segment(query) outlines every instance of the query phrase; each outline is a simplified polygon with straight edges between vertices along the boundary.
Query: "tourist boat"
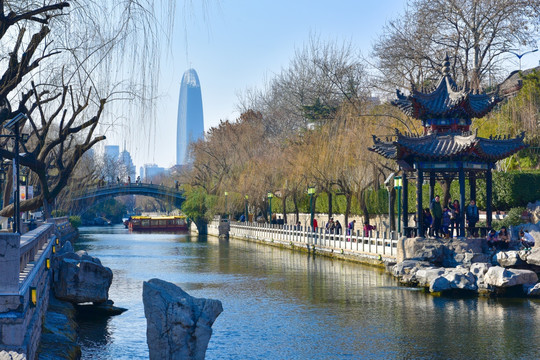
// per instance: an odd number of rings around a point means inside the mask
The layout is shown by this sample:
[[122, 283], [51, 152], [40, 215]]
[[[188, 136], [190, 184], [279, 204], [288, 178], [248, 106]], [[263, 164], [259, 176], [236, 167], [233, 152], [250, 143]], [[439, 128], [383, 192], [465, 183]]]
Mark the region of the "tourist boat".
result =
[[189, 224], [187, 218], [184, 216], [131, 216], [128, 225], [130, 230], [137, 231], [163, 231], [184, 232], [188, 231]]

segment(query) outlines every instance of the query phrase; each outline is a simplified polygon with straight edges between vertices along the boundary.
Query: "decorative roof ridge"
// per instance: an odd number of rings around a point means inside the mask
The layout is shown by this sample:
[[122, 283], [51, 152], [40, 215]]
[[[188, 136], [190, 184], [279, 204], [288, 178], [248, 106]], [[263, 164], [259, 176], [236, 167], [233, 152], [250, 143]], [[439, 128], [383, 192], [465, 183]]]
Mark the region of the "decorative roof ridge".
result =
[[502, 142], [515, 142], [516, 140], [521, 141], [523, 141], [525, 137], [525, 131], [522, 131], [520, 134], [515, 137], [514, 138], [510, 137], [510, 134], [504, 135], [490, 135], [489, 138], [479, 138], [484, 141], [501, 143]]

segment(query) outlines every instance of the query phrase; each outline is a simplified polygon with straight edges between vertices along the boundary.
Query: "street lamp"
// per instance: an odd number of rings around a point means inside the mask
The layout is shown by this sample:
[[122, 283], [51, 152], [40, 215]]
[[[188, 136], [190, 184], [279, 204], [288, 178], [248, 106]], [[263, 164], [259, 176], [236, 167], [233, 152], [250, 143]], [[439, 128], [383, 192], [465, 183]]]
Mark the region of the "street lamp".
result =
[[228, 217], [228, 209], [227, 202], [228, 192], [226, 191], [224, 192], [225, 198], [225, 213], [227, 219]]
[[521, 72], [521, 59], [524, 55], [538, 51], [538, 49], [532, 49], [534, 50], [527, 51], [523, 53], [520, 54], [512, 51], [507, 51], [517, 57], [518, 57], [519, 61], [519, 69]]
[[397, 195], [398, 199], [397, 201], [398, 211], [398, 220], [397, 222], [398, 226], [397, 230], [399, 234], [401, 230], [401, 197], [402, 181], [402, 177], [400, 176], [395, 176], [394, 179], [394, 187], [397, 191]]
[[310, 225], [313, 230], [314, 218], [314, 210], [313, 201], [313, 197], [315, 193], [315, 187], [311, 186], [309, 186], [307, 192], [308, 190], [308, 194], [310, 197], [310, 212], [311, 218]]
[[248, 195], [245, 195], [245, 221], [247, 224], [248, 220]]
[[0, 209], [4, 208], [3, 207], [3, 200], [2, 187], [6, 179], [6, 173], [4, 168], [2, 167], [0, 167]]
[[272, 218], [272, 207], [271, 203], [272, 203], [273, 194], [270, 192], [268, 192], [267, 195], [267, 197], [269, 201], [269, 222], [271, 222]]
[[[13, 171], [13, 178], [14, 184], [13, 188], [14, 194], [14, 219], [15, 225], [13, 228], [14, 233], [20, 233], [20, 206], [19, 175], [19, 164], [20, 160], [19, 147], [20, 140], [19, 121], [28, 119], [26, 115], [22, 113], [20, 113], [7, 122], [3, 127], [12, 132], [13, 132], [13, 135], [2, 135], [2, 137], [13, 137], [15, 140], [14, 152], [15, 152]], [[27, 135], [23, 135], [23, 139], [28, 139]]]

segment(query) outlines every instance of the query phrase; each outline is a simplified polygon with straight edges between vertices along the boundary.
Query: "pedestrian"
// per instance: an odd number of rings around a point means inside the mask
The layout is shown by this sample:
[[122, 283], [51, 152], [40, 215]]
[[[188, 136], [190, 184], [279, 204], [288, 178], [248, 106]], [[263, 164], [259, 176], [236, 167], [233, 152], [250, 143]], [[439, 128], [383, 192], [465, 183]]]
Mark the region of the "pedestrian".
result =
[[479, 215], [478, 208], [477, 208], [475, 200], [471, 199], [469, 204], [466, 209], [466, 216], [467, 224], [468, 236], [476, 236], [476, 230], [475, 228], [476, 224], [479, 220]]
[[421, 235], [424, 237], [426, 237], [428, 235], [430, 235], [430, 231], [432, 227], [433, 219], [429, 208], [425, 208], [423, 214], [422, 218], [424, 230], [424, 234]]
[[131, 182], [131, 178], [128, 174], [128, 184], [132, 183]]
[[336, 220], [334, 229], [334, 233], [338, 235], [341, 234], [342, 229], [342, 225], [340, 224], [339, 220]]
[[455, 228], [456, 233], [456, 237], [457, 236], [461, 235], [459, 233], [460, 229], [459, 229], [461, 222], [461, 210], [459, 201], [457, 199], [451, 204], [450, 208], [451, 212], [451, 229], [450, 237], [454, 236], [453, 235], [453, 231]]
[[450, 232], [451, 214], [451, 210], [447, 207], [446, 206], [443, 210], [442, 223], [442, 233], [445, 238], [450, 237]]
[[510, 237], [508, 232], [506, 226], [502, 226], [498, 233], [498, 236], [500, 243], [501, 250], [507, 250], [509, 247], [510, 241]]
[[534, 238], [528, 231], [520, 230], [519, 234], [520, 238], [521, 245], [522, 245], [524, 249], [529, 250], [535, 245], [535, 240]]
[[491, 229], [488, 234], [486, 238], [488, 246], [491, 250], [494, 250], [499, 248], [499, 239], [497, 233], [495, 229]]
[[356, 221], [357, 220], [351, 220], [353, 221], [349, 222], [348, 227], [348, 231], [349, 235], [353, 234], [354, 233], [354, 229]]
[[329, 222], [326, 225], [326, 229], [327, 233], [333, 233], [335, 226], [333, 219], [334, 218], [330, 218]]
[[432, 227], [433, 231], [433, 235], [437, 238], [441, 236], [441, 229], [442, 217], [443, 213], [442, 212], [442, 208], [440, 203], [440, 199], [439, 195], [436, 195], [434, 199], [431, 201], [430, 206], [430, 210], [433, 218]]
[[316, 232], [318, 227], [318, 223], [316, 218], [314, 218], [313, 221], [312, 228], [313, 226], [313, 231]]
[[376, 226], [371, 226], [367, 220], [364, 224], [363, 231], [364, 229], [364, 236], [369, 238], [371, 231], [376, 229]]

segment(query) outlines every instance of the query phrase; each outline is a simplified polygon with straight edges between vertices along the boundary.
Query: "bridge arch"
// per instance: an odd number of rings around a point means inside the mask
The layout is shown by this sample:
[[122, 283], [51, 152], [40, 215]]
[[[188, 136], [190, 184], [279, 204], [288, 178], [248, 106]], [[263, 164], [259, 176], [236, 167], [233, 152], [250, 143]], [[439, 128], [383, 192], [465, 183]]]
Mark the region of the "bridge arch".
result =
[[81, 212], [93, 205], [107, 199], [127, 195], [139, 195], [153, 197], [168, 202], [180, 210], [182, 204], [185, 200], [184, 191], [160, 185], [138, 183], [130, 183], [128, 184], [119, 184], [88, 188], [73, 194], [72, 202]]

